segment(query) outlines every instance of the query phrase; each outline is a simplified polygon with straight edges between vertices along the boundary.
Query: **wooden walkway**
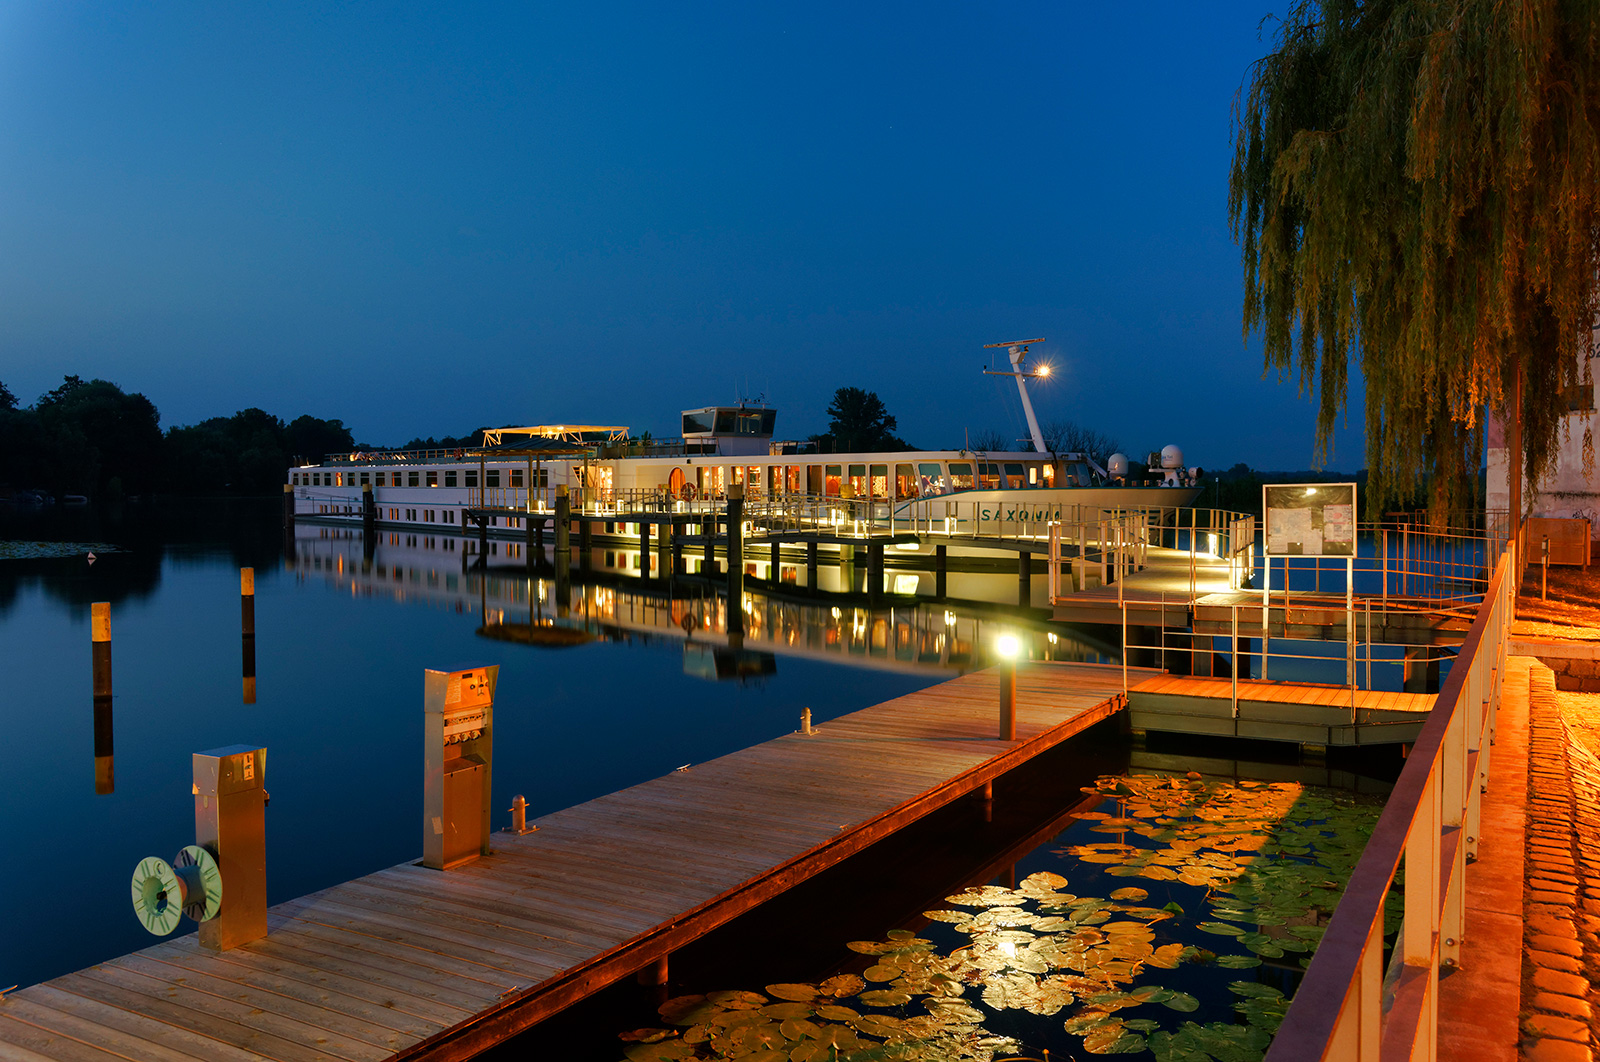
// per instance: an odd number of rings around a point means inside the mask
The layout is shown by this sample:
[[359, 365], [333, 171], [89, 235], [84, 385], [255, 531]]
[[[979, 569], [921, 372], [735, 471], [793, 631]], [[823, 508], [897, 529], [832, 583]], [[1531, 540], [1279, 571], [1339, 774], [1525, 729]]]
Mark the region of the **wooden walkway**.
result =
[[1162, 675], [1131, 684], [1129, 692], [1129, 724], [1136, 729], [1285, 741], [1317, 745], [1342, 745], [1413, 742], [1435, 700], [1435, 695], [1359, 690], [1341, 686], [1241, 679], [1238, 683], [1238, 715], [1234, 714], [1232, 679]]
[[406, 863], [273, 908], [268, 938], [221, 954], [202, 951], [192, 934], [0, 998], [0, 1059], [68, 1061], [313, 1060], [464, 1059], [623, 977], [652, 966], [672, 951], [1112, 714], [1124, 705], [1120, 667], [1033, 663], [1018, 670], [1016, 742], [998, 741], [997, 675], [993, 670], [968, 675], [828, 722], [812, 736], [793, 734], [546, 816], [526, 835], [495, 834], [495, 855], [444, 873]]

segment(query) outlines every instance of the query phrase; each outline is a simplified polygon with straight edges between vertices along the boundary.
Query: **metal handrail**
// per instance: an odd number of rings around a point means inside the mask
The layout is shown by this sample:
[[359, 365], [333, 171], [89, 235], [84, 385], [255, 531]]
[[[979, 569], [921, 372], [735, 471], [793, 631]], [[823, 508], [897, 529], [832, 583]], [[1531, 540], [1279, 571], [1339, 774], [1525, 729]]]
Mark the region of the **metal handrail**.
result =
[[[1464, 921], [1464, 869], [1477, 852], [1482, 791], [1488, 775], [1488, 759], [1504, 676], [1506, 637], [1514, 607], [1513, 560], [1510, 550], [1502, 552], [1484, 601], [1346, 887], [1304, 977], [1265, 1058], [1269, 1062], [1335, 1059], [1359, 1061], [1437, 1057], [1437, 997], [1440, 966], [1458, 964]], [[1402, 857], [1405, 861], [1405, 917], [1396, 951], [1400, 971], [1389, 1007], [1384, 1007], [1384, 907]]]

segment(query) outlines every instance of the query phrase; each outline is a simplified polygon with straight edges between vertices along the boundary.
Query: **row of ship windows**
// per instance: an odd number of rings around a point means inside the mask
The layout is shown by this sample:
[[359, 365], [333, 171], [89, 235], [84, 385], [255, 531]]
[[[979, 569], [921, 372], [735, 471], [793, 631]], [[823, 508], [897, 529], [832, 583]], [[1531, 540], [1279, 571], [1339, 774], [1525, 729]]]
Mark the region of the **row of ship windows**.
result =
[[[408, 469], [389, 472], [295, 472], [291, 474], [291, 485], [299, 486], [353, 487], [357, 486], [434, 487], [442, 486], [475, 488], [479, 486], [479, 471], [469, 471]], [[523, 488], [528, 480], [523, 469], [509, 469], [508, 485], [512, 488]], [[502, 487], [501, 469], [489, 469], [483, 474], [484, 486], [490, 488]], [[548, 469], [535, 469], [531, 478], [534, 487], [540, 489], [548, 487]]]

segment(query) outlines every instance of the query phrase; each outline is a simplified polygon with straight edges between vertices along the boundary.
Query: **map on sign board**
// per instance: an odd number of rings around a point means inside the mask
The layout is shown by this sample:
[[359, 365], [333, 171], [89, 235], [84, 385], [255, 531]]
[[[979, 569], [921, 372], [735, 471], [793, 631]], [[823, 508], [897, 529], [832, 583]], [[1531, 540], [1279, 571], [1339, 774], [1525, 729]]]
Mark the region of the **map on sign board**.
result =
[[1276, 484], [1263, 486], [1263, 510], [1265, 517], [1266, 555], [1271, 556], [1327, 556], [1354, 557], [1356, 548], [1356, 485], [1352, 483], [1338, 484]]

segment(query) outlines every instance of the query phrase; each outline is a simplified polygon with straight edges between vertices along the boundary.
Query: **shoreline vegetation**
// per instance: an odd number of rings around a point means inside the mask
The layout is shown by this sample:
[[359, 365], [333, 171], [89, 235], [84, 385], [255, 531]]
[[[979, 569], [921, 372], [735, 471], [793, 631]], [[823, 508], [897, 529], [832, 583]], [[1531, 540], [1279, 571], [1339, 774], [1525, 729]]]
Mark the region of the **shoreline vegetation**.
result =
[[[217, 495], [262, 496], [278, 494], [290, 464], [321, 461], [327, 454], [390, 449], [356, 441], [342, 420], [300, 415], [288, 421], [255, 407], [162, 431], [158, 409], [143, 393], [129, 393], [110, 381], [67, 375], [61, 385], [24, 407], [0, 381], [0, 504], [81, 498], [98, 503], [157, 495]], [[873, 392], [841, 387], [827, 411], [829, 429], [806, 440], [825, 454], [846, 440], [865, 449], [904, 450], [908, 445], [892, 433], [896, 422]], [[1260, 514], [1262, 483], [1354, 481], [1364, 487], [1366, 470], [1351, 474], [1322, 471], [1258, 471], [1240, 462], [1225, 471], [1209, 474], [1198, 505]], [[1068, 421], [1046, 425], [1047, 443], [1062, 450], [1086, 449], [1100, 462], [1120, 446], [1111, 437]], [[444, 449], [480, 445], [481, 428], [460, 436], [417, 437], [394, 449]], [[971, 434], [974, 449], [997, 449], [1007, 445], [998, 431]]]

